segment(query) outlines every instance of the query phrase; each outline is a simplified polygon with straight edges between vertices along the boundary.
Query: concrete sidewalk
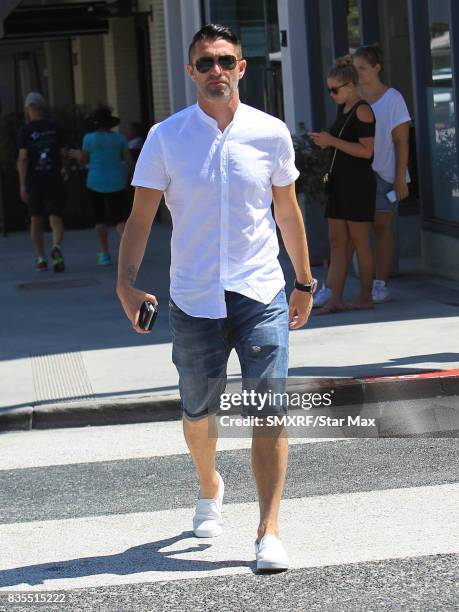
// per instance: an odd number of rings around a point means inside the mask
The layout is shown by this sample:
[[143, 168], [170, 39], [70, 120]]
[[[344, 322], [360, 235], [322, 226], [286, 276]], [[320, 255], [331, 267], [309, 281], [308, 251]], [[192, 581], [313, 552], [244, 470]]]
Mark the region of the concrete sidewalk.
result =
[[[169, 418], [178, 414], [177, 374], [171, 360], [171, 347], [168, 320], [169, 246], [170, 226], [155, 224], [136, 286], [156, 294], [161, 309], [153, 334], [147, 335], [134, 334], [115, 295], [115, 266], [100, 268], [95, 265], [97, 246], [94, 230], [68, 231], [63, 246], [68, 269], [64, 274], [36, 273], [30, 239], [26, 233], [16, 233], [0, 239], [0, 288], [2, 320], [0, 332], [0, 429], [90, 424]], [[353, 311], [325, 316], [312, 315], [306, 328], [292, 333], [290, 343], [290, 384], [312, 387], [340, 387], [344, 401], [368, 401], [381, 391], [382, 380], [391, 383], [391, 394], [432, 396], [458, 393], [459, 343], [459, 284], [410, 271], [392, 280], [394, 300], [371, 311]], [[287, 280], [287, 288], [291, 288], [293, 273], [285, 252], [280, 254]], [[240, 372], [237, 357], [232, 354], [228, 370], [230, 378], [237, 378]], [[345, 295], [349, 297], [356, 291], [357, 279], [350, 277]], [[111, 231], [112, 253], [118, 252], [118, 238]], [[314, 269], [315, 276], [323, 279], [324, 269]]]

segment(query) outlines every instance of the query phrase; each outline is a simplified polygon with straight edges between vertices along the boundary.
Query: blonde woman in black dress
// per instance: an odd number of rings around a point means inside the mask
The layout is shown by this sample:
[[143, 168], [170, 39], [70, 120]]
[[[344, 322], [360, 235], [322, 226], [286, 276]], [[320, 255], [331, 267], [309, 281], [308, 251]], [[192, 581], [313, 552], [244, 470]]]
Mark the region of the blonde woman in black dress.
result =
[[[322, 148], [330, 148], [331, 160], [336, 148], [336, 153], [330, 179], [330, 193], [325, 215], [328, 219], [330, 248], [330, 266], [327, 285], [332, 288], [332, 295], [319, 312], [323, 314], [340, 311], [349, 308], [361, 309], [373, 307], [372, 294], [374, 264], [370, 238], [370, 233], [375, 211], [376, 182], [372, 166], [374, 147], [375, 119], [371, 106], [360, 98], [357, 91], [358, 75], [350, 57], [339, 58], [329, 72], [327, 82], [329, 92], [338, 106], [337, 118], [329, 132], [313, 132], [309, 134], [314, 143]], [[348, 269], [348, 248], [351, 241], [354, 245], [358, 258], [360, 274], [360, 292], [349, 305], [344, 305], [342, 296]]]

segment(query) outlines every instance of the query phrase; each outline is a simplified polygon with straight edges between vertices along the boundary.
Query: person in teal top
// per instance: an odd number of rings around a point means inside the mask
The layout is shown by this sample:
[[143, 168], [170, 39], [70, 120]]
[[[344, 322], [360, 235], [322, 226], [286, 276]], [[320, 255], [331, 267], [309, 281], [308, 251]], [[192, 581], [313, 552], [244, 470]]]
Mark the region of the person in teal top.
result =
[[92, 118], [95, 130], [85, 135], [83, 141], [80, 163], [88, 165], [87, 186], [90, 203], [94, 212], [96, 223], [95, 227], [101, 248], [97, 260], [98, 265], [111, 265], [111, 258], [108, 245], [107, 219], [115, 224], [120, 237], [123, 233], [125, 223], [129, 215], [126, 190], [128, 174], [132, 167], [132, 158], [129, 150], [127, 137], [123, 134], [111, 131], [120, 122], [119, 118], [113, 116], [108, 107], [101, 106], [94, 113]]

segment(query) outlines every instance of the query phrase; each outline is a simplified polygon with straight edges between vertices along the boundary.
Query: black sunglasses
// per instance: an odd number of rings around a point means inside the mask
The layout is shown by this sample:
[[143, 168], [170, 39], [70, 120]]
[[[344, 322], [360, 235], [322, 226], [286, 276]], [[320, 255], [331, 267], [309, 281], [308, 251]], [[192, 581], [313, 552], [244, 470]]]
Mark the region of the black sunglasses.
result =
[[345, 86], [349, 84], [349, 82], [347, 82], [337, 87], [335, 87], [327, 88], [329, 94], [332, 94], [337, 95], [339, 90], [340, 89]]
[[216, 57], [206, 56], [198, 58], [194, 64], [199, 73], [205, 73], [211, 70], [216, 62], [223, 70], [232, 70], [236, 67], [237, 63], [244, 58], [239, 59], [232, 55], [223, 55]]

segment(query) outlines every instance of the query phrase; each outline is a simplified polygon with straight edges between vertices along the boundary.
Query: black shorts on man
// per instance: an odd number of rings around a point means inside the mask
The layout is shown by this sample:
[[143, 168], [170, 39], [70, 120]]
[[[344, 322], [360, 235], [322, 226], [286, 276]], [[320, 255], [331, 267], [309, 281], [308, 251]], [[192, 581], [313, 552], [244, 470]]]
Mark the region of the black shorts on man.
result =
[[65, 194], [63, 183], [59, 176], [54, 175], [52, 176], [41, 176], [40, 178], [29, 181], [26, 187], [29, 198], [27, 204], [30, 216], [47, 216], [51, 215], [62, 216], [64, 208]]

